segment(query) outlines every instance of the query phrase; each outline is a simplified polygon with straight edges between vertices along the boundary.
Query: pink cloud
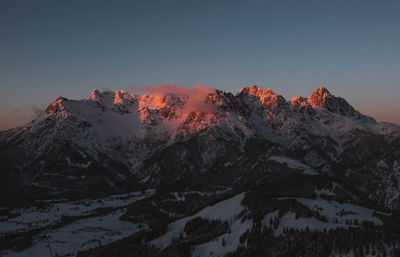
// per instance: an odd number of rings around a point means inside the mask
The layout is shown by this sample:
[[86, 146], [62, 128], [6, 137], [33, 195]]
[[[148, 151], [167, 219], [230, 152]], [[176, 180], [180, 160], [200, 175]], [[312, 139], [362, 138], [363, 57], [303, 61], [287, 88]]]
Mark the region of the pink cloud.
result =
[[173, 96], [181, 98], [185, 101], [184, 107], [180, 109], [182, 113], [188, 113], [193, 111], [200, 112], [216, 112], [216, 107], [211, 103], [206, 101], [209, 94], [215, 92], [215, 89], [209, 88], [200, 84], [196, 84], [193, 88], [188, 88], [172, 84], [163, 84], [156, 87], [152, 86], [145, 86], [143, 87], [134, 85], [130, 87], [133, 91], [140, 92], [147, 94], [152, 95]]

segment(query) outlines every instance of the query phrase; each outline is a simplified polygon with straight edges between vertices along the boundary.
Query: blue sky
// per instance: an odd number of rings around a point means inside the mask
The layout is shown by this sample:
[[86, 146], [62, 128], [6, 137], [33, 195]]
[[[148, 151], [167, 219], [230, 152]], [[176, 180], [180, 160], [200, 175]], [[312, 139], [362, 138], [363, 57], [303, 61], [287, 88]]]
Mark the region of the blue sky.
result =
[[271, 88], [288, 99], [299, 94], [308, 97], [319, 85], [324, 85], [334, 94], [345, 98], [360, 111], [381, 120], [400, 123], [400, 1], [394, 1], [242, 1], [127, 1], [77, 0], [61, 1], [54, 0], [40, 1], [0, 0], [0, 129], [6, 129], [26, 122], [58, 96], [78, 99], [87, 97], [94, 88], [105, 89], [127, 89], [132, 84], [141, 86], [165, 84], [176, 84], [190, 87], [197, 83], [235, 93], [245, 85], [257, 84], [264, 88]]

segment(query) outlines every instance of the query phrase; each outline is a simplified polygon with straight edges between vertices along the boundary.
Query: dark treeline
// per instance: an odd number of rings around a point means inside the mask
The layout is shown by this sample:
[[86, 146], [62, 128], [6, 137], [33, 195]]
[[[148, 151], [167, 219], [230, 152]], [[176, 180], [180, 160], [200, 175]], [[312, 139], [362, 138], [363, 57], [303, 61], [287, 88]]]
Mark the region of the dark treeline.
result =
[[243, 257], [248, 256], [261, 257], [295, 257], [299, 256], [306, 257], [320, 257], [349, 255], [353, 253], [355, 257], [360, 257], [369, 255], [376, 256], [399, 256], [399, 249], [400, 235], [394, 235], [392, 232], [384, 230], [371, 224], [359, 227], [341, 228], [333, 230], [313, 231], [307, 228], [303, 230], [288, 228], [284, 229], [283, 234], [278, 237], [274, 237], [272, 228], [268, 226], [262, 226], [261, 223], [255, 223], [252, 228], [241, 236], [240, 241], [243, 245], [238, 248], [237, 251], [228, 254], [227, 257]]

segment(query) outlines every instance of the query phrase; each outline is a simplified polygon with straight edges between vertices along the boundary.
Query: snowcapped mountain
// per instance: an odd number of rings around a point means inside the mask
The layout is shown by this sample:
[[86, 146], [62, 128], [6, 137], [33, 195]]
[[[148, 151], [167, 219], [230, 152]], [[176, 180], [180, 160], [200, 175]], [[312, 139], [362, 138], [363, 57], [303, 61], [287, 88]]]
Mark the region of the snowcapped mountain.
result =
[[201, 88], [191, 94], [166, 92], [137, 95], [121, 90], [100, 92], [95, 89], [87, 99], [73, 100], [59, 97], [37, 118], [24, 126], [0, 132], [0, 256], [4, 251], [11, 256], [27, 256], [48, 254], [48, 245], [59, 254], [85, 256], [240, 256], [360, 256], [364, 254], [399, 254], [400, 228], [400, 126], [388, 123], [380, 123], [356, 110], [343, 98], [334, 96], [325, 87], [320, 87], [308, 97], [297, 96], [289, 100], [269, 89], [264, 90], [255, 85], [243, 88], [236, 94]]
[[[264, 90], [254, 85], [242, 89], [235, 95], [217, 90], [204, 95], [202, 102], [193, 104], [190, 97], [172, 94], [156, 95], [135, 95], [122, 90], [100, 92], [95, 89], [87, 99], [71, 100], [60, 97], [50, 104], [45, 112], [25, 126], [1, 132], [0, 136], [2, 175], [8, 186], [4, 190], [29, 191], [31, 195], [60, 196], [101, 195], [123, 191], [129, 188], [133, 189], [171, 185], [216, 170], [215, 175], [220, 173], [226, 163], [233, 163], [238, 158], [260, 148], [261, 154], [288, 157], [308, 167], [318, 173], [331, 176], [356, 178], [365, 171], [365, 182], [362, 177], [358, 187], [372, 199], [384, 201], [386, 206], [399, 206], [399, 189], [392, 179], [397, 179], [399, 156], [398, 150], [389, 154], [387, 149], [397, 149], [400, 132], [400, 127], [394, 124], [378, 123], [372, 118], [361, 114], [342, 98], [334, 96], [325, 88], [320, 87], [307, 98], [297, 96], [289, 101], [269, 89]], [[369, 176], [373, 177], [373, 184]]]

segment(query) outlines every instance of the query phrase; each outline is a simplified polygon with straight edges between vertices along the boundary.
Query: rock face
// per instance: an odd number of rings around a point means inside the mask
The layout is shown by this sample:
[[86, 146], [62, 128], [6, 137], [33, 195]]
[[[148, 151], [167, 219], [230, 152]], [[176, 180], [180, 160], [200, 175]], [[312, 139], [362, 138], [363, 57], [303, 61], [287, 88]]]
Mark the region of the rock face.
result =
[[[104, 195], [126, 190], [152, 187], [165, 188], [172, 186], [194, 187], [222, 183], [226, 186], [238, 186], [251, 180], [251, 174], [283, 169], [281, 165], [277, 165], [277, 157], [288, 158], [299, 165], [294, 170], [307, 170], [343, 181], [350, 184], [354, 182], [354, 189], [366, 195], [370, 200], [378, 202], [389, 208], [399, 208], [400, 127], [393, 124], [379, 123], [355, 110], [345, 99], [332, 95], [326, 88], [320, 87], [307, 98], [298, 96], [288, 101], [270, 89], [264, 90], [255, 85], [241, 89], [236, 95], [216, 90], [208, 93], [200, 104], [191, 102], [191, 98], [180, 95], [167, 94], [161, 95], [135, 95], [121, 90], [100, 92], [96, 90], [85, 100], [70, 100], [60, 97], [50, 104], [46, 111], [36, 119], [22, 127], [0, 132], [1, 194], [5, 201], [11, 194], [21, 198], [76, 197]], [[287, 161], [285, 168], [291, 168]]]

